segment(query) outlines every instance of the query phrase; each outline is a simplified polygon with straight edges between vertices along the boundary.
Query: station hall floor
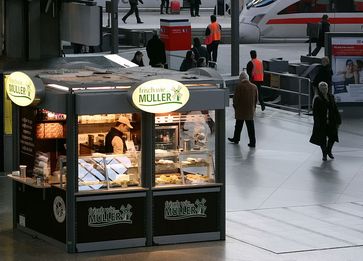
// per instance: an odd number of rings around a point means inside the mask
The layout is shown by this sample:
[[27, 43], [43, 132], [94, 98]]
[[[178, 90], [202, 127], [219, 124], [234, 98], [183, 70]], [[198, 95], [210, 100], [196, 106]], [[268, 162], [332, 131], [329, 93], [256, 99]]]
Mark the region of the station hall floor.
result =
[[[269, 108], [262, 112], [258, 106], [255, 122], [257, 145], [255, 149], [251, 149], [247, 146], [248, 140], [245, 127], [240, 145], [226, 143], [226, 170], [227, 210], [226, 217], [227, 235], [224, 241], [174, 245], [72, 254], [67, 254], [65, 250], [12, 229], [11, 183], [9, 179], [0, 175], [0, 261], [85, 260], [108, 261], [112, 260], [131, 261], [145, 260], [156, 261], [276, 261], [301, 261], [359, 261], [363, 260], [363, 117], [360, 106], [354, 113], [354, 108], [343, 108], [343, 123], [340, 129], [340, 142], [334, 146], [335, 159], [322, 162], [320, 148], [309, 143], [312, 126], [312, 117]], [[307, 52], [307, 44], [302, 43], [294, 44], [283, 43], [277, 44], [240, 45], [240, 68], [244, 68], [249, 59], [249, 50], [256, 49], [261, 60], [280, 57], [290, 61], [296, 61]], [[230, 74], [230, 45], [220, 45], [217, 70], [224, 75]], [[144, 24], [138, 25], [134, 17], [130, 17], [125, 26], [144, 26], [158, 27], [158, 18], [151, 13], [141, 13]], [[231, 105], [226, 112], [226, 136], [231, 137], [234, 126], [234, 114]], [[201, 12], [201, 18], [193, 18], [192, 23], [204, 28], [209, 22], [209, 13]], [[122, 56], [131, 60], [135, 50], [124, 51]], [[223, 21], [222, 25], [230, 23], [230, 17], [217, 18]], [[144, 63], [148, 64], [145, 48], [141, 48], [144, 54]], [[181, 16], [169, 16], [181, 18], [189, 17], [185, 10]]]
[[[308, 142], [312, 128], [312, 117], [275, 109], [268, 107], [263, 113], [258, 106], [255, 121], [257, 144], [256, 149], [251, 149], [247, 146], [248, 140], [245, 128], [239, 145], [226, 143], [227, 234], [226, 241], [174, 245], [74, 254], [67, 254], [64, 250], [49, 243], [12, 229], [11, 181], [5, 177], [0, 177], [0, 260], [38, 260], [133, 260], [183, 261], [188, 260], [198, 261], [221, 260], [239, 261], [246, 260], [256, 261], [265, 260], [328, 260], [347, 261], [363, 259], [363, 126], [362, 116], [346, 116], [343, 111], [343, 123], [340, 129], [340, 142], [334, 146], [335, 160], [322, 161], [320, 149]], [[234, 125], [234, 116], [232, 107], [228, 107], [226, 113], [226, 137], [231, 136]]]

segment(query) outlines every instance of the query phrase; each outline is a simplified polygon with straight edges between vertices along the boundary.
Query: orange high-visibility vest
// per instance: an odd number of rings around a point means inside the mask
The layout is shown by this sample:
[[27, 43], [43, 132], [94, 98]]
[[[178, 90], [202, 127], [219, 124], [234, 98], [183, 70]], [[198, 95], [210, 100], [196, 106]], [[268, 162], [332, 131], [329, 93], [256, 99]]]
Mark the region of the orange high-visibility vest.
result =
[[211, 33], [210, 34], [212, 38], [212, 41], [216, 41], [221, 39], [221, 34], [220, 25], [216, 22], [214, 22], [208, 25], [209, 28]]
[[257, 59], [252, 59], [253, 66], [252, 75], [252, 79], [250, 80], [257, 82], [262, 82], [264, 79], [264, 72], [263, 65], [262, 61], [256, 58]]

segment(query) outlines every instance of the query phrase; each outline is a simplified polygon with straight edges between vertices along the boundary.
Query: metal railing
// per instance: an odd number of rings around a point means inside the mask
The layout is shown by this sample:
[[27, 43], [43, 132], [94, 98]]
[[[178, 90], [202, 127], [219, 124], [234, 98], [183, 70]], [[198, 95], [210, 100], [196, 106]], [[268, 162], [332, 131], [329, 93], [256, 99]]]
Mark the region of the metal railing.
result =
[[[268, 75], [275, 75], [280, 77], [290, 78], [294, 78], [298, 80], [298, 91], [290, 90], [286, 89], [282, 89], [283, 86], [281, 86], [281, 80], [280, 82], [280, 86], [276, 87], [267, 86], [262, 84], [261, 88], [271, 90], [275, 92], [282, 93], [294, 94], [298, 96], [298, 102], [297, 106], [299, 107], [283, 104], [278, 104], [271, 102], [265, 102], [266, 105], [273, 107], [280, 108], [297, 111], [299, 115], [300, 115], [302, 111], [304, 111], [302, 107], [302, 97], [307, 97], [307, 107], [306, 112], [310, 114], [311, 108], [311, 81], [309, 78], [301, 77], [300, 76], [274, 72], [269, 71], [265, 71], [265, 77]], [[303, 86], [307, 86], [307, 94], [306, 92], [302, 92], [302, 86], [303, 81], [306, 81], [306, 85]]]

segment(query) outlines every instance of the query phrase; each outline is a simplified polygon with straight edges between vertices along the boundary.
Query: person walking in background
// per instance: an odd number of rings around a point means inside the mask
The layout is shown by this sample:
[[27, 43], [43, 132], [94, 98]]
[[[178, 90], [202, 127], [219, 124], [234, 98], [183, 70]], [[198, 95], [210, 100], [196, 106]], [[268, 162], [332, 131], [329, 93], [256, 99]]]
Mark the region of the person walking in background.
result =
[[251, 50], [250, 53], [251, 61], [248, 62], [247, 67], [247, 72], [250, 78], [251, 82], [255, 84], [257, 86], [259, 95], [258, 96], [259, 101], [261, 108], [262, 111], [266, 110], [265, 109], [265, 105], [263, 99], [261, 84], [263, 83], [264, 79], [264, 71], [263, 64], [262, 60], [258, 59], [257, 57], [257, 53], [255, 50]]
[[189, 0], [190, 4], [190, 13], [191, 17], [195, 17], [195, 16], [199, 17], [200, 16], [199, 13], [199, 9], [201, 4], [201, 0]]
[[328, 155], [331, 159], [335, 159], [332, 153], [332, 149], [335, 142], [339, 142], [338, 133], [338, 128], [341, 123], [341, 118], [333, 95], [328, 92], [328, 84], [325, 82], [320, 82], [318, 86], [318, 94], [315, 98], [313, 102], [313, 114], [314, 122], [312, 134], [310, 142], [316, 145], [320, 146], [323, 155], [322, 160], [326, 161]]
[[205, 36], [210, 37], [211, 41], [210, 44], [207, 44], [207, 49], [209, 56], [210, 57], [212, 61], [217, 62], [218, 47], [221, 39], [221, 33], [222, 29], [220, 24], [217, 21], [217, 19], [215, 15], [211, 15], [210, 18], [211, 22], [207, 27], [205, 32]]
[[326, 82], [328, 85], [328, 92], [331, 93], [332, 81], [332, 77], [333, 73], [331, 68], [329, 58], [325, 56], [325, 57], [322, 58], [321, 62], [321, 66], [319, 66], [318, 71], [314, 79], [314, 85], [313, 83], [314, 88], [313, 93], [315, 95], [317, 95], [318, 85], [321, 82]]
[[143, 1], [141, 0], [129, 0], [130, 8], [130, 9], [126, 15], [122, 18], [122, 20], [126, 25], [126, 21], [128, 17], [134, 13], [135, 13], [136, 18], [138, 23], [140, 24], [144, 22], [142, 22], [139, 16], [138, 6], [138, 2], [141, 2], [139, 3], [143, 4]]
[[200, 57], [204, 57], [206, 60], [207, 65], [209, 60], [207, 48], [201, 45], [200, 39], [198, 37], [194, 37], [196, 38], [193, 38], [193, 46], [192, 50], [194, 54], [196, 60], [198, 61]]
[[256, 85], [249, 81], [247, 73], [243, 71], [240, 75], [238, 85], [235, 90], [233, 98], [233, 105], [235, 112], [235, 117], [236, 121], [235, 126], [233, 138], [228, 138], [229, 141], [235, 144], [239, 143], [242, 129], [244, 121], [246, 123], [249, 139], [248, 146], [254, 148], [256, 145], [255, 131], [254, 124], [254, 118], [256, 106], [258, 98], [258, 91]]
[[166, 59], [165, 48], [164, 44], [160, 39], [157, 33], [157, 31], [154, 31], [154, 34], [152, 38], [147, 43], [146, 49], [149, 60], [149, 64], [153, 67], [165, 67], [166, 63]]
[[136, 51], [136, 53], [134, 55], [133, 59], [130, 61], [138, 65], [139, 67], [143, 67], [144, 66], [143, 59], [143, 53], [140, 51]]
[[186, 71], [192, 68], [193, 68], [197, 67], [197, 63], [195, 59], [194, 58], [194, 54], [190, 49], [188, 52], [187, 50], [186, 56], [183, 61], [180, 67], [180, 71]]
[[160, 14], [164, 14], [163, 9], [165, 6], [165, 13], [168, 14], [169, 2], [169, 0], [161, 0], [160, 10]]
[[330, 24], [328, 21], [328, 15], [324, 14], [320, 22], [319, 29], [319, 35], [317, 40], [316, 47], [311, 54], [312, 56], [316, 56], [319, 52], [322, 47], [324, 47], [325, 43], [325, 33], [330, 32]]
[[195, 14], [194, 12], [195, 16], [200, 17], [199, 12], [200, 7], [201, 3], [201, 0], [194, 0], [195, 2], [194, 6]]

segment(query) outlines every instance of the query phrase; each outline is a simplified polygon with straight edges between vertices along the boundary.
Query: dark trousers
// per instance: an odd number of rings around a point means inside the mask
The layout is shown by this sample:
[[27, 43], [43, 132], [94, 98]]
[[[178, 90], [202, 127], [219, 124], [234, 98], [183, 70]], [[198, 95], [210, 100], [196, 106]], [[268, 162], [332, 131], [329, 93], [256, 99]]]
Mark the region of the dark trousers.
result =
[[254, 120], [236, 120], [234, 133], [233, 140], [239, 142], [244, 122], [246, 122], [247, 129], [250, 142], [251, 145], [255, 145], [256, 144], [255, 131], [254, 124]]
[[165, 10], [168, 15], [169, 1], [170, 0], [161, 0], [160, 11], [161, 14], [163, 14], [163, 7], [165, 7]]
[[322, 151], [323, 156], [326, 156], [327, 154], [332, 152], [332, 148], [334, 144], [334, 141], [329, 138], [328, 139], [328, 140], [326, 144], [323, 144], [320, 146]]
[[218, 46], [220, 42], [221, 41], [214, 41], [209, 45], [207, 45], [207, 49], [208, 53], [209, 56], [211, 61], [217, 62]]
[[258, 92], [258, 98], [261, 108], [265, 109], [263, 108], [265, 107], [263, 95], [263, 91], [261, 87], [261, 82], [252, 82], [257, 86]]
[[199, 16], [199, 7], [200, 5], [199, 4], [195, 4], [195, 16]]
[[195, 15], [195, 11], [194, 13], [195, 8], [195, 4], [192, 4], [191, 2], [190, 7], [190, 14], [193, 18]]
[[137, 22], [141, 22], [141, 20], [139, 16], [139, 13], [137, 4], [131, 4], [131, 7], [129, 11], [122, 19], [122, 20], [126, 21], [127, 18], [134, 13], [135, 13], [135, 14], [137, 21]]
[[316, 48], [312, 51], [311, 55], [314, 56], [316, 56], [319, 52], [323, 46], [321, 44], [317, 43], [316, 46]]

